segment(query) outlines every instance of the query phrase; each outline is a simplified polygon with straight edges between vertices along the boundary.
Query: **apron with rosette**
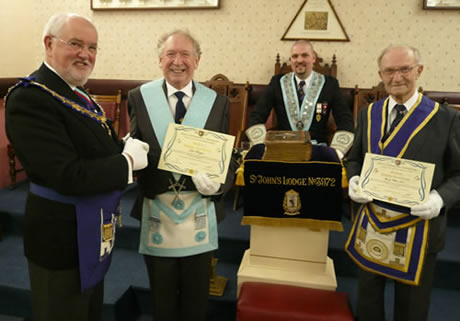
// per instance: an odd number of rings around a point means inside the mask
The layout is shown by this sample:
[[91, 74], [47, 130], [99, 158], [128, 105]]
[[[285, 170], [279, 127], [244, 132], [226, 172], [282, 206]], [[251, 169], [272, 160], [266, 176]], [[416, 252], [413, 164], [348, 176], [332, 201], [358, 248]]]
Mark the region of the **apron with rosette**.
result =
[[[183, 257], [211, 251], [217, 249], [217, 228], [216, 213], [214, 203], [208, 198], [203, 198], [197, 191], [179, 191], [180, 203], [178, 202], [176, 192], [166, 192], [157, 196], [153, 199], [144, 198], [142, 214], [139, 253], [147, 255], [169, 257]], [[156, 137], [162, 148], [169, 123], [174, 122], [163, 87], [164, 79], [160, 79], [141, 86], [140, 90]], [[189, 107], [182, 122], [183, 125], [199, 128], [204, 128], [217, 94], [212, 90], [194, 81], [195, 91]], [[181, 175], [173, 172], [175, 180], [179, 182]]]

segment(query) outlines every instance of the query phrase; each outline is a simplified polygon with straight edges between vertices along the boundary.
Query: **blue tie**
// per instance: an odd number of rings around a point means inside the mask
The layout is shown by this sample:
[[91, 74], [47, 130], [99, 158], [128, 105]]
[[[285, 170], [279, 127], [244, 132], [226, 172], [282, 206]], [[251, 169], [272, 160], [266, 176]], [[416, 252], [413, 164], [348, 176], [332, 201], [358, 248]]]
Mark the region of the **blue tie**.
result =
[[183, 122], [182, 121], [185, 115], [186, 111], [186, 109], [182, 99], [184, 97], [185, 93], [180, 91], [177, 91], [175, 94], [178, 99], [177, 104], [176, 102], [175, 117], [175, 122], [179, 124]]
[[304, 98], [305, 96], [304, 90], [303, 88], [305, 84], [305, 81], [303, 80], [301, 80], [298, 85], [298, 94], [299, 102], [299, 106], [301, 106]]

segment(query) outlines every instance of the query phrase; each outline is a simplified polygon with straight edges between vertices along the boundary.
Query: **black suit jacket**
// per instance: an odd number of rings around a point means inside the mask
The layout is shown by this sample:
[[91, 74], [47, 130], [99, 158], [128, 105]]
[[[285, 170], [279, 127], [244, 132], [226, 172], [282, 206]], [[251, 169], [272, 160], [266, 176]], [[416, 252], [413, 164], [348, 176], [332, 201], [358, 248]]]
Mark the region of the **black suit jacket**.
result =
[[[157, 167], [161, 153], [161, 148], [155, 134], [139, 87], [132, 90], [128, 94], [128, 106], [130, 112], [131, 126], [131, 135], [144, 141], [150, 145], [150, 149], [148, 155], [148, 166], [137, 173], [140, 192], [135, 205], [133, 209], [132, 216], [139, 219], [141, 218], [142, 204], [144, 196], [152, 199], [157, 195], [169, 191], [170, 181], [175, 181], [171, 172], [157, 169]], [[229, 102], [228, 97], [218, 94], [205, 124], [205, 129], [224, 133], [228, 133], [229, 127]], [[235, 171], [238, 165], [234, 157], [232, 157], [228, 171], [225, 184], [221, 188], [222, 193], [212, 197], [215, 203], [218, 222], [224, 217], [224, 209], [223, 196], [233, 186]], [[181, 181], [185, 178], [185, 190], [197, 190], [194, 184], [189, 176], [182, 176]]]
[[[445, 207], [442, 210], [440, 215], [430, 221], [429, 251], [434, 252], [440, 251], [444, 246], [445, 239], [446, 217], [447, 210], [460, 199], [460, 113], [451, 108], [446, 105], [441, 105], [438, 111], [434, 116], [414, 137], [410, 143], [402, 158], [431, 163], [435, 164], [435, 170], [431, 188], [436, 190], [440, 195], [444, 202]], [[361, 169], [367, 149], [368, 139], [367, 135], [368, 123], [368, 107], [362, 109], [359, 114], [358, 119], [353, 146], [349, 154], [347, 165], [347, 176], [350, 178], [356, 175], [360, 175]]]
[[[326, 117], [322, 117], [320, 121], [313, 120], [309, 131], [312, 139], [316, 139], [319, 142], [323, 142], [328, 143], [328, 132], [327, 123], [329, 116], [332, 111], [338, 130], [343, 130], [353, 132], [354, 128], [352, 115], [352, 111], [347, 106], [339, 88], [338, 81], [334, 78], [326, 75], [326, 80], [319, 97], [317, 103], [327, 103]], [[281, 88], [280, 80], [283, 75], [277, 75], [272, 77], [271, 81], [264, 90], [263, 94], [257, 103], [249, 118], [248, 127], [252, 126], [256, 124], [265, 123], [273, 107], [277, 117], [277, 130], [291, 130], [290, 124], [287, 116]]]
[[[27, 87], [17, 87], [6, 99], [6, 132], [31, 182], [45, 186], [65, 195], [92, 195], [117, 190], [123, 190], [127, 184], [128, 176], [128, 162], [121, 153], [122, 145], [116, 138], [114, 133], [111, 137], [105, 128], [95, 121], [67, 107], [40, 88], [31, 85]], [[24, 248], [26, 256], [37, 264], [52, 268], [70, 268], [78, 265], [78, 254], [76, 232], [76, 218], [74, 206], [42, 198], [29, 193], [26, 205], [24, 227]], [[39, 69], [30, 75], [38, 82], [66, 98], [84, 105], [80, 99], [60, 77], [43, 64]]]

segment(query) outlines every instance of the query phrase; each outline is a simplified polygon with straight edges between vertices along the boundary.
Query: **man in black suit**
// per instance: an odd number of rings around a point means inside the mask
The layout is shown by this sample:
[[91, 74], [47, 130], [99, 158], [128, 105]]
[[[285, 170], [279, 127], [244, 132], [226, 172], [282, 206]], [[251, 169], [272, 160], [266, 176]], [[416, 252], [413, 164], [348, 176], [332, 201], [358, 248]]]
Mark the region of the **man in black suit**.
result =
[[[417, 81], [423, 70], [420, 54], [417, 49], [406, 46], [392, 46], [383, 50], [378, 60], [379, 74], [389, 96], [361, 110], [359, 114], [354, 144], [350, 152], [347, 167], [347, 172], [349, 179], [349, 196], [354, 201], [363, 204], [359, 211], [346, 246], [347, 251], [360, 268], [357, 314], [360, 321], [384, 321], [384, 290], [386, 281], [389, 277], [395, 280], [394, 309], [394, 321], [427, 321], [430, 303], [430, 297], [437, 253], [444, 248], [448, 209], [460, 199], [460, 114], [446, 105], [440, 105], [417, 92]], [[430, 192], [425, 202], [408, 208], [374, 200], [359, 187], [359, 178], [365, 153], [381, 154], [389, 156], [434, 164], [435, 168]]]
[[202, 321], [206, 319], [212, 251], [217, 248], [217, 223], [224, 215], [223, 195], [233, 186], [236, 163], [231, 161], [224, 185], [213, 181], [204, 173], [188, 176], [156, 168], [164, 145], [165, 136], [169, 123], [176, 123], [217, 132], [228, 133], [229, 125], [229, 99], [193, 80], [194, 72], [198, 66], [201, 54], [200, 45], [187, 31], [177, 30], [162, 36], [158, 45], [159, 61], [164, 77], [146, 84], [129, 92], [128, 98], [131, 120], [131, 135], [145, 141], [150, 145], [149, 166], [138, 174], [140, 193], [133, 210], [133, 216], [141, 220], [141, 230], [140, 253], [144, 255], [149, 277], [152, 296], [153, 316], [154, 321]]
[[254, 134], [264, 137], [258, 133], [264, 127], [255, 125], [265, 124], [273, 107], [275, 109], [277, 124], [277, 130], [304, 130], [309, 132], [313, 143], [328, 145], [328, 119], [331, 112], [337, 125], [337, 130], [330, 145], [337, 150], [340, 157], [344, 155], [352, 145], [354, 128], [351, 109], [347, 107], [339, 89], [338, 80], [330, 76], [326, 76], [313, 71], [313, 66], [316, 60], [316, 56], [311, 43], [305, 40], [297, 40], [291, 48], [290, 57], [291, 73], [273, 76], [250, 115], [246, 133], [252, 141]]
[[117, 209], [122, 191], [132, 179], [132, 170], [138, 170], [147, 166], [148, 145], [133, 138], [126, 139], [124, 145], [117, 137], [103, 110], [82, 89], [94, 67], [98, 46], [97, 32], [94, 25], [87, 18], [74, 14], [58, 14], [50, 18], [44, 30], [43, 42], [46, 55], [44, 62], [37, 71], [22, 79], [6, 95], [6, 128], [7, 134], [30, 180], [30, 190], [26, 204], [24, 223], [24, 249], [28, 262], [32, 295], [33, 321], [92, 320], [101, 320], [103, 299], [104, 275], [109, 267], [115, 234], [115, 226], [120, 214]]

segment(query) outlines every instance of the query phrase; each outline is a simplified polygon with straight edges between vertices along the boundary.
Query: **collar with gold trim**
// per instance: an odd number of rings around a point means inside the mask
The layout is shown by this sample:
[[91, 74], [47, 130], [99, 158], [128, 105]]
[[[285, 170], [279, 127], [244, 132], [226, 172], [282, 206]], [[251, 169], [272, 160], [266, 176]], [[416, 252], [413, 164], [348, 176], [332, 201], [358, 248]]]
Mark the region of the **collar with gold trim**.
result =
[[15, 89], [21, 86], [26, 87], [30, 86], [34, 86], [49, 94], [63, 105], [101, 124], [102, 127], [106, 129], [107, 133], [111, 136], [111, 130], [108, 124], [108, 120], [103, 109], [97, 102], [93, 101], [99, 107], [97, 111], [93, 111], [86, 108], [80, 105], [76, 102], [69, 99], [61, 95], [50, 89], [45, 85], [35, 81], [36, 77], [25, 77], [20, 79], [20, 81], [8, 89], [8, 91], [5, 97], [5, 103], [10, 93]]

